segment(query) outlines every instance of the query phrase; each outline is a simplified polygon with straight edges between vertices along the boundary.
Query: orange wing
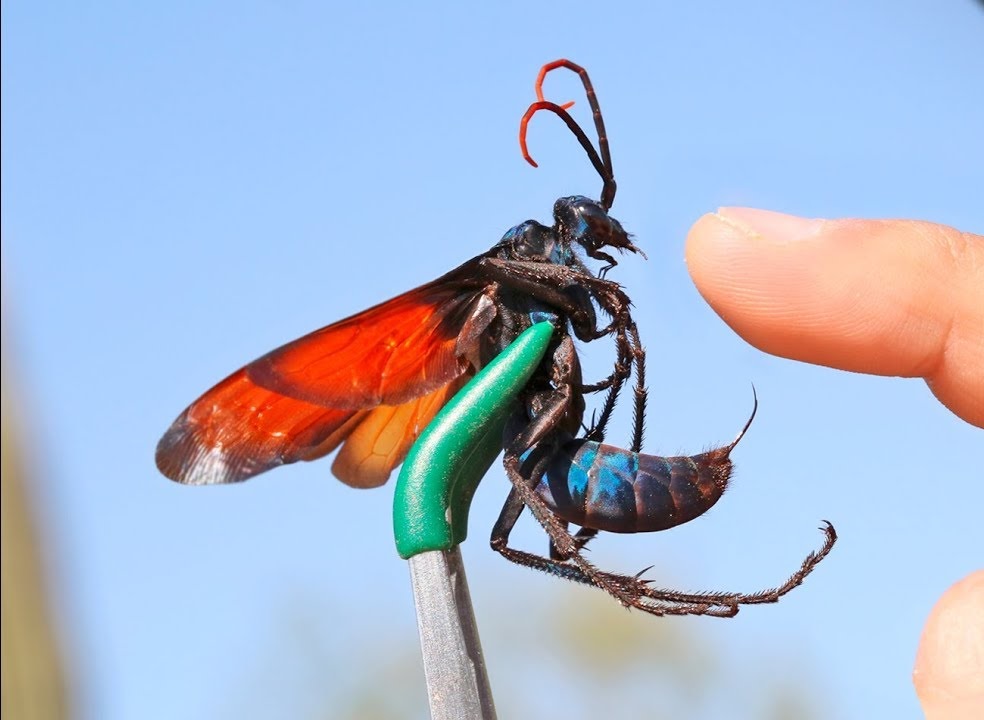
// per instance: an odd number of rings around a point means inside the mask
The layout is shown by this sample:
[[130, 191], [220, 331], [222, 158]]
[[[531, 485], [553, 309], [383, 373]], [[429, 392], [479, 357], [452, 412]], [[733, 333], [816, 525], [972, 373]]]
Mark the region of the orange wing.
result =
[[495, 315], [495, 305], [480, 285], [461, 279], [460, 268], [438, 280], [292, 342], [264, 356], [229, 376], [188, 407], [175, 421], [157, 445], [157, 467], [170, 479], [189, 484], [231, 483], [244, 480], [277, 466], [320, 457], [346, 442], [332, 469], [341, 480], [358, 488], [383, 485], [393, 467], [400, 463], [419, 432], [477, 368], [479, 339]]
[[355, 425], [345, 441], [332, 466], [333, 474], [347, 484], [357, 487], [374, 487], [384, 484], [393, 468], [402, 462], [416, 438], [437, 413], [471, 376], [472, 372], [468, 373], [426, 395], [399, 406], [380, 406], [370, 411]]
[[356, 409], [385, 405], [399, 405], [443, 386], [477, 362], [476, 352], [481, 335], [497, 312], [490, 297], [451, 279], [460, 269], [443, 278], [305, 336], [267, 354], [245, 368], [249, 379], [260, 386], [287, 396], [326, 407]]

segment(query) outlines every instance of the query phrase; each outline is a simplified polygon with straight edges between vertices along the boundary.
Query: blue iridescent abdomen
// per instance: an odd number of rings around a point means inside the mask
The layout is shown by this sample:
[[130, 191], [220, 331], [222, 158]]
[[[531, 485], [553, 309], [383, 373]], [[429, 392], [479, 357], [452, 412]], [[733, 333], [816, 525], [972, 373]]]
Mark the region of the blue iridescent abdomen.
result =
[[724, 493], [731, 473], [730, 446], [693, 456], [664, 457], [631, 452], [617, 447], [586, 440], [571, 440], [564, 444], [552, 459], [536, 490], [545, 503], [563, 520], [581, 526], [609, 532], [630, 533], [663, 530], [689, 521], [706, 512]]

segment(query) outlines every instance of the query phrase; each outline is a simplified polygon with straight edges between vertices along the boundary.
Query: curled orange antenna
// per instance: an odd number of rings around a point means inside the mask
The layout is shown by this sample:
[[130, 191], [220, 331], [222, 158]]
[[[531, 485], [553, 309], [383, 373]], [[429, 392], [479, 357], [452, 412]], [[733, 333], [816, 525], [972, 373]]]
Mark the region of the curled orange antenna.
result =
[[[584, 68], [566, 59], [559, 59], [541, 67], [535, 85], [535, 89], [538, 100], [529, 106], [521, 120], [519, 138], [523, 158], [536, 168], [537, 164], [533, 159], [528, 150], [526, 137], [530, 120], [539, 110], [548, 110], [561, 118], [578, 139], [603, 181], [600, 203], [606, 210], [610, 209], [615, 197], [616, 187], [608, 140], [599, 103], [588, 74]], [[548, 73], [557, 68], [565, 68], [577, 73], [581, 79], [589, 105], [591, 109], [598, 138], [598, 147], [597, 151], [582, 129], [567, 111], [575, 102], [569, 101], [561, 105], [545, 100], [543, 89], [543, 83]]]

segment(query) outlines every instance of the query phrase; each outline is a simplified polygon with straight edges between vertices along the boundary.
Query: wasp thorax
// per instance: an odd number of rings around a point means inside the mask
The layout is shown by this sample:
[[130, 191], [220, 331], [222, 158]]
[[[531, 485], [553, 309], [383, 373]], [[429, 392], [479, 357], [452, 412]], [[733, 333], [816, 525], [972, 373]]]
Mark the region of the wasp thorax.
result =
[[553, 230], [533, 220], [529, 220], [509, 230], [500, 241], [497, 247], [506, 249], [507, 255], [514, 259], [550, 260], [554, 251], [556, 240]]

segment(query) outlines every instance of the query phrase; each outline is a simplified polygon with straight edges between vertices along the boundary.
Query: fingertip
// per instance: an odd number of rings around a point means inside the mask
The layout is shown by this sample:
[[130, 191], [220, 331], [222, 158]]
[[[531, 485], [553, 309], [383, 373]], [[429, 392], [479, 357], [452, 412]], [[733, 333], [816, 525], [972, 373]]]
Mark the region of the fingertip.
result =
[[857, 372], [926, 378], [933, 392], [954, 412], [971, 423], [984, 426], [984, 388], [981, 373], [984, 344], [984, 238], [943, 226], [910, 220], [808, 219], [747, 208], [722, 208], [697, 220], [687, 237], [686, 254], [687, 265], [697, 289], [723, 320], [752, 345], [775, 355]]
[[[698, 288], [709, 300], [723, 301], [737, 293], [742, 296], [762, 274], [762, 270], [768, 271], [782, 251], [783, 246], [815, 238], [820, 234], [826, 221], [818, 219], [807, 219], [781, 213], [751, 208], [722, 207], [717, 212], [704, 215], [692, 227], [687, 239], [686, 258], [691, 274]], [[778, 275], [774, 280], [782, 280]]]
[[984, 570], [978, 570], [954, 585], [944, 594], [931, 611], [921, 637], [913, 672], [913, 682], [926, 716], [930, 720], [952, 720], [984, 717]]
[[713, 307], [717, 307], [716, 301], [726, 295], [727, 288], [723, 286], [731, 276], [737, 259], [747, 255], [752, 248], [746, 247], [751, 239], [743, 229], [716, 213], [708, 213], [701, 217], [692, 227], [687, 237], [685, 247], [685, 260], [692, 278], [697, 288]]
[[829, 271], [828, 265], [841, 260], [832, 256], [843, 251], [837, 244], [831, 244], [824, 234], [826, 222], [747, 208], [721, 208], [718, 212], [705, 215], [694, 224], [687, 238], [686, 258], [693, 281], [702, 295], [723, 320], [750, 343], [767, 352], [785, 357], [838, 366], [844, 333], [854, 334], [856, 322], [843, 312], [845, 285], [853, 281], [851, 276]]

